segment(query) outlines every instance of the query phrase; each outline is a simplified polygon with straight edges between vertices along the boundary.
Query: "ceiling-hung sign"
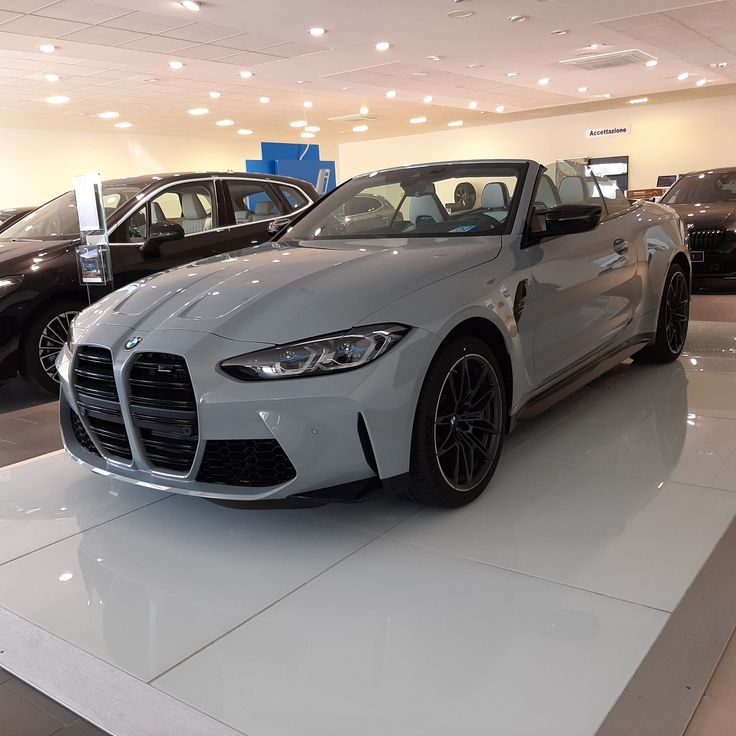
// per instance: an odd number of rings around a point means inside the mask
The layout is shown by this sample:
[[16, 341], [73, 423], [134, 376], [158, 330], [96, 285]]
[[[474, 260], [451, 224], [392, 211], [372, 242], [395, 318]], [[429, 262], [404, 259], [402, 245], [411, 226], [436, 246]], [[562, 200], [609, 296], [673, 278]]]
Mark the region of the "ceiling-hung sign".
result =
[[585, 132], [585, 138], [587, 139], [612, 136], [627, 135], [631, 133], [631, 128], [630, 124], [625, 126], [610, 126], [588, 129]]

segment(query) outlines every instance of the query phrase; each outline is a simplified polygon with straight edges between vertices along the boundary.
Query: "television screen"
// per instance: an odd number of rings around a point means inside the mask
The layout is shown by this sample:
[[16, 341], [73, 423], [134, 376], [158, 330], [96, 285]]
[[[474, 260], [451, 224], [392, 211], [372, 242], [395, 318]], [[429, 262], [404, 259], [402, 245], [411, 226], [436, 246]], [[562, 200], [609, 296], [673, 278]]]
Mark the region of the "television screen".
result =
[[658, 177], [656, 187], [671, 187], [675, 183], [677, 179], [677, 175], [660, 175]]

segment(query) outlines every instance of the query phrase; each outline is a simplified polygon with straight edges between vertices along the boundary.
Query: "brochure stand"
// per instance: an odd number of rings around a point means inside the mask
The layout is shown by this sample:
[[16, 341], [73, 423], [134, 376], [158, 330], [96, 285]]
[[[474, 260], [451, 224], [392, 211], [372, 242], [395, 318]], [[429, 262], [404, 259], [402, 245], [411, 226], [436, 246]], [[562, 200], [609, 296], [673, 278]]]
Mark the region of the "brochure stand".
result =
[[113, 288], [111, 263], [106, 219], [102, 195], [102, 183], [100, 173], [92, 173], [74, 177], [73, 183], [76, 199], [80, 230], [81, 242], [76, 251], [80, 283], [85, 286], [110, 284]]

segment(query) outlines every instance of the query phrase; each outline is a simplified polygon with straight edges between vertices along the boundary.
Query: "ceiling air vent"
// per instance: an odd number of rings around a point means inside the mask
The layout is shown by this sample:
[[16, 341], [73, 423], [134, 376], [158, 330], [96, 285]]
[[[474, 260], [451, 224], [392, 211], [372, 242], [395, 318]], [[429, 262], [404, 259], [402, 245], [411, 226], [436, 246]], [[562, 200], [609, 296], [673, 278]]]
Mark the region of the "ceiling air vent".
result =
[[590, 54], [582, 55], [572, 59], [562, 60], [558, 63], [587, 70], [592, 70], [605, 69], [626, 66], [643, 64], [655, 58], [647, 53], [637, 49], [629, 49], [629, 50], [599, 54]]
[[373, 120], [378, 119], [372, 115], [364, 115], [357, 113], [340, 116], [332, 117], [327, 118], [329, 121], [350, 122], [361, 122]]

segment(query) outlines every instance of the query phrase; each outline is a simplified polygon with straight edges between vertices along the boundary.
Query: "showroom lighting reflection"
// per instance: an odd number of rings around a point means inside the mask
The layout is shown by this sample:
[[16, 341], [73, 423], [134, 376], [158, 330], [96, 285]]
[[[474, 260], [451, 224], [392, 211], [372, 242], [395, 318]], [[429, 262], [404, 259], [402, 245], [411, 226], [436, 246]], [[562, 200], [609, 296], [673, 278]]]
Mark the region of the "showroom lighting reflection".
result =
[[700, 87], [704, 86], [707, 82], [707, 79], [703, 78], [696, 82], [696, 86]]
[[70, 102], [70, 97], [62, 95], [57, 95], [46, 98], [46, 102], [49, 104], [56, 105], [66, 104]]
[[646, 62], [646, 66], [652, 68], [652, 67], [656, 67], [659, 63], [657, 59], [651, 59]]
[[184, 8], [192, 12], [200, 12], [201, 8], [201, 3], [196, 0], [180, 0], [179, 5]]
[[495, 108], [495, 112], [501, 114], [499, 113], [503, 113], [505, 110], [505, 106], [503, 105], [499, 105]]
[[321, 27], [313, 27], [308, 30], [309, 34], [315, 37], [319, 37], [325, 35], [326, 31], [326, 29]]
[[48, 54], [54, 53], [57, 49], [56, 45], [50, 44], [43, 44], [39, 46], [39, 50], [43, 53]]
[[311, 132], [307, 132], [305, 131], [300, 134], [302, 139], [309, 139], [314, 138], [316, 134]]
[[410, 124], [419, 124], [426, 123], [428, 119], [428, 118], [424, 116], [420, 116], [418, 117], [414, 117], [409, 120]]
[[119, 117], [119, 112], [113, 111], [106, 111], [99, 114], [98, 115], [99, 118], [104, 119], [114, 119]]
[[635, 105], [648, 103], [647, 102], [650, 100], [646, 97], [642, 97], [638, 98], [634, 98], [629, 100], [629, 104]]
[[357, 125], [352, 128], [353, 132], [354, 132], [358, 133], [367, 131], [369, 129], [368, 125]]
[[303, 107], [308, 109], [314, 107], [314, 102], [309, 100], [305, 100], [303, 103]]
[[58, 580], [61, 582], [67, 582], [73, 579], [73, 574], [69, 572], [66, 572], [59, 575]]
[[600, 50], [604, 48], [605, 44], [597, 42], [595, 42], [590, 44], [589, 48], [593, 50]]
[[384, 51], [389, 49], [391, 45], [388, 41], [382, 41], [375, 44], [375, 46], [376, 50], [380, 51]]
[[548, 85], [551, 81], [549, 77], [545, 77], [538, 80], [538, 84], [544, 86]]
[[221, 119], [223, 120], [216, 121], [216, 125], [220, 127], [228, 127], [234, 125], [234, 121], [230, 119]]
[[587, 93], [589, 90], [589, 88], [585, 86], [581, 86], [583, 87], [579, 87], [577, 91], [581, 93]]
[[306, 120], [295, 120], [297, 121], [292, 121], [289, 123], [290, 127], [297, 128], [306, 127], [308, 123], [307, 122]]
[[527, 20], [527, 16], [521, 15], [513, 15], [508, 17], [509, 22], [515, 23], [519, 23], [524, 22]]
[[433, 97], [430, 95], [428, 95], [423, 98], [423, 102], [426, 104], [431, 104], [433, 100]]
[[244, 129], [238, 129], [237, 134], [245, 136], [254, 134], [254, 131], [250, 129], [246, 129], [242, 128]]
[[200, 116], [205, 115], [209, 113], [209, 109], [204, 107], [197, 108], [193, 108], [188, 110], [188, 114], [195, 116]]
[[54, 83], [59, 81], [61, 77], [57, 74], [53, 73], [49, 73], [44, 76], [44, 79], [48, 82]]
[[510, 78], [514, 77], [519, 76], [519, 73], [517, 72], [507, 72], [506, 71], [505, 76]]
[[388, 90], [386, 93], [386, 97], [390, 99], [393, 99], [397, 97], [397, 91], [395, 90]]
[[307, 126], [304, 131], [315, 133], [320, 131], [321, 130], [319, 126]]
[[179, 61], [172, 61], [167, 65], [172, 69], [177, 70], [181, 70], [185, 65], [183, 62]]

